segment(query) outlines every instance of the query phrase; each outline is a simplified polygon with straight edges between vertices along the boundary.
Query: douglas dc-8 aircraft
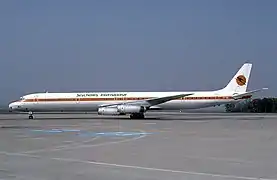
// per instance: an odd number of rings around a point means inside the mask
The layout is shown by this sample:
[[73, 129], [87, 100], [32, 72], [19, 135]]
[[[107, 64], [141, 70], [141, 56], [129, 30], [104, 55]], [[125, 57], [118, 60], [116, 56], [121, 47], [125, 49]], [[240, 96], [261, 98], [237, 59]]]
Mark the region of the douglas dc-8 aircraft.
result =
[[131, 119], [135, 118], [140, 119], [144, 118], [144, 113], [152, 109], [159, 110], [172, 110], [193, 109], [209, 107], [223, 104], [232, 103], [244, 99], [251, 98], [252, 94], [265, 88], [246, 92], [251, 70], [253, 64], [245, 63], [230, 81], [223, 89], [212, 91], [177, 92], [87, 92], [65, 93], [36, 93], [23, 96], [19, 100], [9, 104], [10, 111], [14, 111], [29, 112], [29, 119], [33, 119], [33, 112], [57, 112], [68, 111], [70, 112], [83, 111], [87, 112], [92, 111], [98, 111], [98, 115], [130, 115]]

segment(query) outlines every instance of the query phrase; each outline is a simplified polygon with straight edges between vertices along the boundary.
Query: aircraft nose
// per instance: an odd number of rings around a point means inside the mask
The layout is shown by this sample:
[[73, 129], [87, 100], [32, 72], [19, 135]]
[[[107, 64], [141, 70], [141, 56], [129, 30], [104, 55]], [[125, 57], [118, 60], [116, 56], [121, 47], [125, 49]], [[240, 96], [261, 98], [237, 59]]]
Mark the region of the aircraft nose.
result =
[[20, 108], [20, 104], [17, 102], [13, 102], [9, 104], [9, 107], [10, 111], [14, 110], [18, 108]]
[[14, 106], [14, 103], [10, 103], [9, 105], [9, 109], [12, 110]]

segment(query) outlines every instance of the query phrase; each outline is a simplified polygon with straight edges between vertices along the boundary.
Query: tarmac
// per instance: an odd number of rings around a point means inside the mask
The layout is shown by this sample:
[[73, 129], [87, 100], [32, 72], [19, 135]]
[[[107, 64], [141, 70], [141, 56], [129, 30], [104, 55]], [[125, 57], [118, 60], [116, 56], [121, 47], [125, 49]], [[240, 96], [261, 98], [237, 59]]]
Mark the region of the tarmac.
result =
[[181, 180], [185, 179], [194, 180], [277, 180], [277, 114], [246, 114], [224, 113], [198, 113], [148, 112], [145, 120], [132, 120], [127, 117], [107, 116], [99, 116], [95, 114], [35, 114], [35, 119], [29, 120], [27, 114], [0, 114], [0, 179], [11, 180], [15, 179], [26, 180], [93, 180]]

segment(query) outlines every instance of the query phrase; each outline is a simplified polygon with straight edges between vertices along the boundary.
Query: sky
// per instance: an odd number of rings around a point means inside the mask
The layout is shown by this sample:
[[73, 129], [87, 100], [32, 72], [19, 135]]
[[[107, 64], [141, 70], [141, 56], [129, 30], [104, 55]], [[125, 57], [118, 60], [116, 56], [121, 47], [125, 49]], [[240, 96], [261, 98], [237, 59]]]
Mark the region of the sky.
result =
[[277, 1], [273, 0], [208, 0], [116, 0], [52, 0], [44, 1], [30, 0], [26, 1], [4, 0], [0, 2], [0, 76], [2, 80], [0, 87], [0, 102], [7, 103], [29, 93], [40, 92], [109, 91], [177, 91], [212, 90], [224, 87], [230, 80], [243, 63], [248, 62], [253, 63], [249, 89], [268, 87], [267, 91], [263, 92], [262, 96], [277, 96], [277, 90], [276, 75], [277, 33]]

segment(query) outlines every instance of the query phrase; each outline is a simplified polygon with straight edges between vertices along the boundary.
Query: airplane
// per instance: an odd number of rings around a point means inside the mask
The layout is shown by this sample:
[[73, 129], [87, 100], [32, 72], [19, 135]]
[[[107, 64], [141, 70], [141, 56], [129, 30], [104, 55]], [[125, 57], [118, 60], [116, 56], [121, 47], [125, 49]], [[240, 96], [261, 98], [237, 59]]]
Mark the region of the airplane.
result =
[[113, 115], [118, 116], [125, 115], [129, 115], [131, 119], [141, 119], [145, 118], [145, 112], [152, 110], [173, 110], [196, 109], [209, 107], [236, 102], [246, 99], [251, 98], [252, 94], [268, 88], [265, 88], [249, 91], [247, 89], [248, 84], [252, 67], [252, 63], [244, 63], [241, 67], [225, 87], [219, 90], [207, 91], [198, 91], [184, 92], [180, 91], [158, 92], [81, 92], [59, 93], [48, 93], [50, 92], [28, 94], [23, 96], [18, 100], [9, 104], [10, 111], [25, 112], [29, 112], [29, 119], [33, 119], [33, 112], [74, 112], [78, 111], [89, 112], [91, 111], [98, 112], [98, 115]]

